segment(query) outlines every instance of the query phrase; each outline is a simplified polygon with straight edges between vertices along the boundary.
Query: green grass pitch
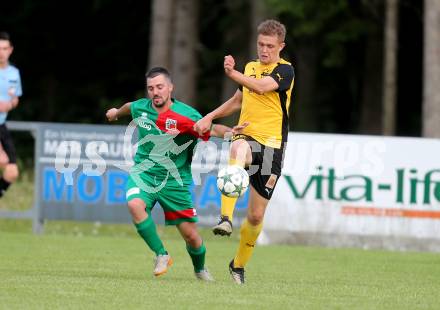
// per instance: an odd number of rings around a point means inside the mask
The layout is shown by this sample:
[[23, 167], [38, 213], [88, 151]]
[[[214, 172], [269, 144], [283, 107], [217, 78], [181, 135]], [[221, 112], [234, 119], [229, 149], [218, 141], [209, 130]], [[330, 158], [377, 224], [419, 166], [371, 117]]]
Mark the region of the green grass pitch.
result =
[[196, 280], [183, 242], [172, 227], [160, 230], [166, 247], [174, 259], [174, 264], [166, 275], [155, 279], [152, 275], [153, 256], [129, 225], [101, 225], [70, 223], [48, 223], [45, 235], [37, 236], [29, 233], [29, 225], [3, 219], [0, 223], [0, 309], [237, 309], [438, 309], [440, 305], [440, 255], [431, 253], [406, 253], [352, 249], [333, 249], [282, 245], [274, 246], [257, 246], [253, 258], [246, 269], [247, 283], [243, 286], [234, 285], [229, 277], [227, 266], [235, 251], [237, 240], [236, 231], [231, 238], [214, 237], [209, 230], [201, 230], [207, 246], [207, 265], [217, 282], [205, 283]]

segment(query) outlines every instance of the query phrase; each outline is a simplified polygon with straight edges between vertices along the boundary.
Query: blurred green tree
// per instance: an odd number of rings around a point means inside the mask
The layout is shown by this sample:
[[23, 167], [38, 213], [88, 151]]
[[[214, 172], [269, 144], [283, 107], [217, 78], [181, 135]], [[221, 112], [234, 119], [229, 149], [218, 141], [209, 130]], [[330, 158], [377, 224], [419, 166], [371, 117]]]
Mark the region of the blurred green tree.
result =
[[[382, 72], [377, 70], [377, 65], [382, 63], [380, 50], [382, 22], [381, 1], [356, 1], [340, 0], [324, 2], [318, 0], [300, 1], [266, 0], [269, 7], [287, 26], [288, 33], [286, 53], [294, 61], [297, 75], [295, 89], [293, 129], [303, 131], [360, 132], [367, 133], [378, 133], [381, 127], [381, 88], [380, 84]], [[376, 70], [370, 70], [373, 64]]]

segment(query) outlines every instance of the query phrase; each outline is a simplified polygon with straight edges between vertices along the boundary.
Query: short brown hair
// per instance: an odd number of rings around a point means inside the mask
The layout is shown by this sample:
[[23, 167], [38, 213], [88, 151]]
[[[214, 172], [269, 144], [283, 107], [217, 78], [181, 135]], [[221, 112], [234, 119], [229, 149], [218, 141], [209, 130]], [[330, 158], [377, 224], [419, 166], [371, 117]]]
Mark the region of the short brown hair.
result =
[[281, 23], [275, 20], [271, 19], [267, 20], [266, 20], [259, 24], [258, 28], [257, 29], [258, 34], [265, 35], [273, 36], [274, 35], [278, 36], [281, 42], [284, 42], [286, 34], [286, 30], [285, 26]]

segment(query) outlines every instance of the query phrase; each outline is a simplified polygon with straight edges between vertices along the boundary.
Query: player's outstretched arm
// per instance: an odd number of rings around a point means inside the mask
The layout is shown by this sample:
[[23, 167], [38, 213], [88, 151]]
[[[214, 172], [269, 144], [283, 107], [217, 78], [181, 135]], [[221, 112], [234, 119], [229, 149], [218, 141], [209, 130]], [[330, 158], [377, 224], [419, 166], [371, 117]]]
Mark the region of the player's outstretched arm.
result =
[[230, 115], [235, 112], [241, 108], [242, 100], [242, 92], [238, 89], [232, 97], [217, 108], [208, 114], [198, 121], [196, 123], [194, 126], [194, 130], [198, 132], [201, 136], [202, 135], [209, 130], [210, 130], [213, 120], [219, 118]]
[[106, 113], [106, 116], [109, 122], [115, 121], [118, 120], [119, 117], [129, 115], [131, 114], [130, 105], [131, 107], [131, 102], [129, 102], [118, 108], [113, 108], [109, 109]]

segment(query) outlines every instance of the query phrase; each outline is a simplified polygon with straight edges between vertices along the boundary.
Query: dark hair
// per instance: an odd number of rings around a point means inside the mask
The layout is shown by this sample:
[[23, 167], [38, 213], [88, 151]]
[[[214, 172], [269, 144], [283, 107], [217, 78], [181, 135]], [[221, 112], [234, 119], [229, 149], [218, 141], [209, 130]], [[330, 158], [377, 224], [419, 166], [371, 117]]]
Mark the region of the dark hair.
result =
[[1, 31], [0, 34], [0, 40], [5, 40], [10, 41], [10, 37], [9, 33], [5, 32], [6, 31]]
[[153, 67], [155, 68], [151, 68], [146, 74], [146, 79], [153, 78], [159, 75], [164, 75], [171, 83], [172, 81], [171, 76], [168, 70], [162, 67]]

